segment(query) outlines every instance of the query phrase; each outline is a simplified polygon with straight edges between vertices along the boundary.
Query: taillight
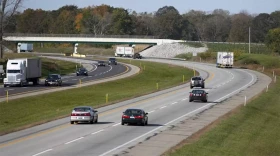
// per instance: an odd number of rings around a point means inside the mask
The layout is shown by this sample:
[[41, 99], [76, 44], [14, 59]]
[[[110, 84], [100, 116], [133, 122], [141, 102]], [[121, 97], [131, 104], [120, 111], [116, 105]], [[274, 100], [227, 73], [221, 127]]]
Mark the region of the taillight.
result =
[[89, 113], [85, 113], [84, 116], [91, 116], [91, 114]]
[[136, 119], [142, 119], [144, 117], [142, 116], [135, 116]]
[[128, 118], [130, 117], [126, 115], [122, 115], [122, 118]]
[[192, 92], [191, 94], [190, 92], [190, 96], [193, 96]]
[[76, 114], [75, 113], [71, 113], [71, 116], [76, 116]]

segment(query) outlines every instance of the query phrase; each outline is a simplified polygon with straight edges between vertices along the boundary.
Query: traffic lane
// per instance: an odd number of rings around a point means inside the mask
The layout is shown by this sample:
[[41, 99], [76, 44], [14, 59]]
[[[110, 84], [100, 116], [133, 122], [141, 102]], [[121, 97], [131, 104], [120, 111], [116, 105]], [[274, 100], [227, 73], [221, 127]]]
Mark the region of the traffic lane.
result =
[[[88, 136], [89, 133], [91, 133], [92, 129], [88, 129], [88, 127], [75, 127], [69, 126], [71, 127], [66, 127], [62, 130], [54, 134], [52, 134], [45, 138], [41, 138], [33, 140], [33, 144], [32, 142], [21, 145], [20, 147], [27, 145], [29, 145], [33, 147], [35, 147], [39, 145], [38, 141], [36, 142], [35, 140], [42, 140], [42, 145], [50, 144], [48, 142], [52, 140], [58, 140], [51, 144], [53, 144], [53, 145], [60, 142], [60, 141], [64, 140], [64, 142], [70, 141], [81, 137]], [[143, 108], [146, 110], [148, 108], [152, 109], [159, 110], [166, 108], [163, 104], [168, 104], [165, 102], [169, 101], [170, 105], [172, 104], [181, 97], [184, 97], [181, 100], [185, 102], [187, 99], [189, 88], [184, 88], [184, 91], [177, 92], [173, 94], [169, 93], [168, 96], [166, 95], [160, 98], [156, 98], [144, 104], [147, 108]], [[104, 122], [114, 121], [114, 124], [120, 122], [120, 117], [125, 108], [116, 111], [112, 111], [113, 115], [110, 116], [110, 114], [104, 116]], [[103, 125], [106, 127], [97, 127], [93, 129], [99, 130], [101, 128], [105, 128], [109, 126], [110, 127], [110, 123], [108, 123], [109, 125]], [[43, 150], [45, 146], [40, 146], [35, 149], [39, 149], [42, 148], [42, 151]], [[134, 106], [136, 106], [142, 108], [142, 105], [139, 104]], [[187, 108], [182, 108], [182, 110], [190, 110]], [[54, 147], [63, 144], [63, 142], [59, 144]], [[155, 107], [151, 107], [152, 104]], [[174, 95], [172, 96], [170, 98], [170, 95]], [[165, 116], [161, 117], [159, 118], [165, 118], [163, 117]], [[65, 138], [69, 138], [67, 139], [65, 141]], [[22, 153], [22, 151], [19, 152]], [[69, 123], [69, 118], [68, 121]]]
[[[105, 78], [114, 76], [122, 73], [128, 70], [128, 72], [130, 68], [127, 67], [119, 64], [120, 65], [115, 66], [97, 67], [97, 69], [91, 72], [89, 72], [89, 76], [76, 76], [75, 74], [70, 76], [67, 76], [63, 77], [62, 82], [63, 80], [62, 86], [58, 86], [60, 87], [67, 87], [79, 84], [80, 82], [80, 78], [82, 81], [82, 83], [86, 83], [88, 81], [92, 81]], [[6, 96], [8, 91], [9, 96], [12, 96], [18, 94], [22, 94], [26, 93], [35, 92], [43, 90], [51, 89], [55, 89], [57, 86], [45, 86], [43, 81], [40, 84], [35, 86], [31, 85], [24, 87], [16, 87], [0, 88], [0, 98], [2, 98]]]

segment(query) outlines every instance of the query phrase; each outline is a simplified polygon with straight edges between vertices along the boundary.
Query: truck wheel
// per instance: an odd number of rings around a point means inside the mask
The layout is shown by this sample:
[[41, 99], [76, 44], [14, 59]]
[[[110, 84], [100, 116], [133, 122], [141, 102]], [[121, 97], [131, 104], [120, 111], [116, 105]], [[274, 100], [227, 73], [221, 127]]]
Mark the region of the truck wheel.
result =
[[8, 85], [4, 85], [4, 88], [8, 87], [6, 86]]
[[21, 81], [20, 83], [20, 87], [23, 87], [23, 83]]

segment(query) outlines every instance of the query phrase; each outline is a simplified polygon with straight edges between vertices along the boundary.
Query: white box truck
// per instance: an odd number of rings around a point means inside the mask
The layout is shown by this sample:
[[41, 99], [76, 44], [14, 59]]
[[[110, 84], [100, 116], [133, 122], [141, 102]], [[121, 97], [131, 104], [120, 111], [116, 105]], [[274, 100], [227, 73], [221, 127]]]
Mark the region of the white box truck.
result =
[[116, 47], [115, 56], [118, 57], [116, 56], [125, 57], [133, 57], [134, 53], [134, 48], [132, 47]]
[[219, 68], [231, 68], [233, 67], [234, 59], [234, 53], [232, 52], [217, 52], [217, 61], [216, 66]]
[[20, 46], [20, 52], [32, 52], [33, 50], [33, 44], [27, 43], [21, 43]]
[[37, 58], [24, 58], [22, 59], [10, 59], [7, 61], [6, 72], [6, 78], [4, 78], [4, 87], [11, 86], [22, 86], [26, 85], [30, 82], [33, 82], [33, 85], [37, 85], [39, 83], [39, 79], [41, 76], [41, 59]]

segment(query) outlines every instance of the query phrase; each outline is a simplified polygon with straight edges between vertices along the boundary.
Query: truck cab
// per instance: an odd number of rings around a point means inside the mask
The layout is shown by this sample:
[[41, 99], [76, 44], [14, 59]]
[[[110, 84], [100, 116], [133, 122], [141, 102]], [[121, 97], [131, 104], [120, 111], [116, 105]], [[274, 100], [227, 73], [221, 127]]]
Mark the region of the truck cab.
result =
[[26, 71], [25, 66], [26, 62], [23, 60], [8, 60], [7, 64], [6, 73], [6, 78], [4, 78], [4, 87], [14, 85], [18, 85], [22, 86], [26, 83], [25, 79], [26, 81], [25, 75]]

